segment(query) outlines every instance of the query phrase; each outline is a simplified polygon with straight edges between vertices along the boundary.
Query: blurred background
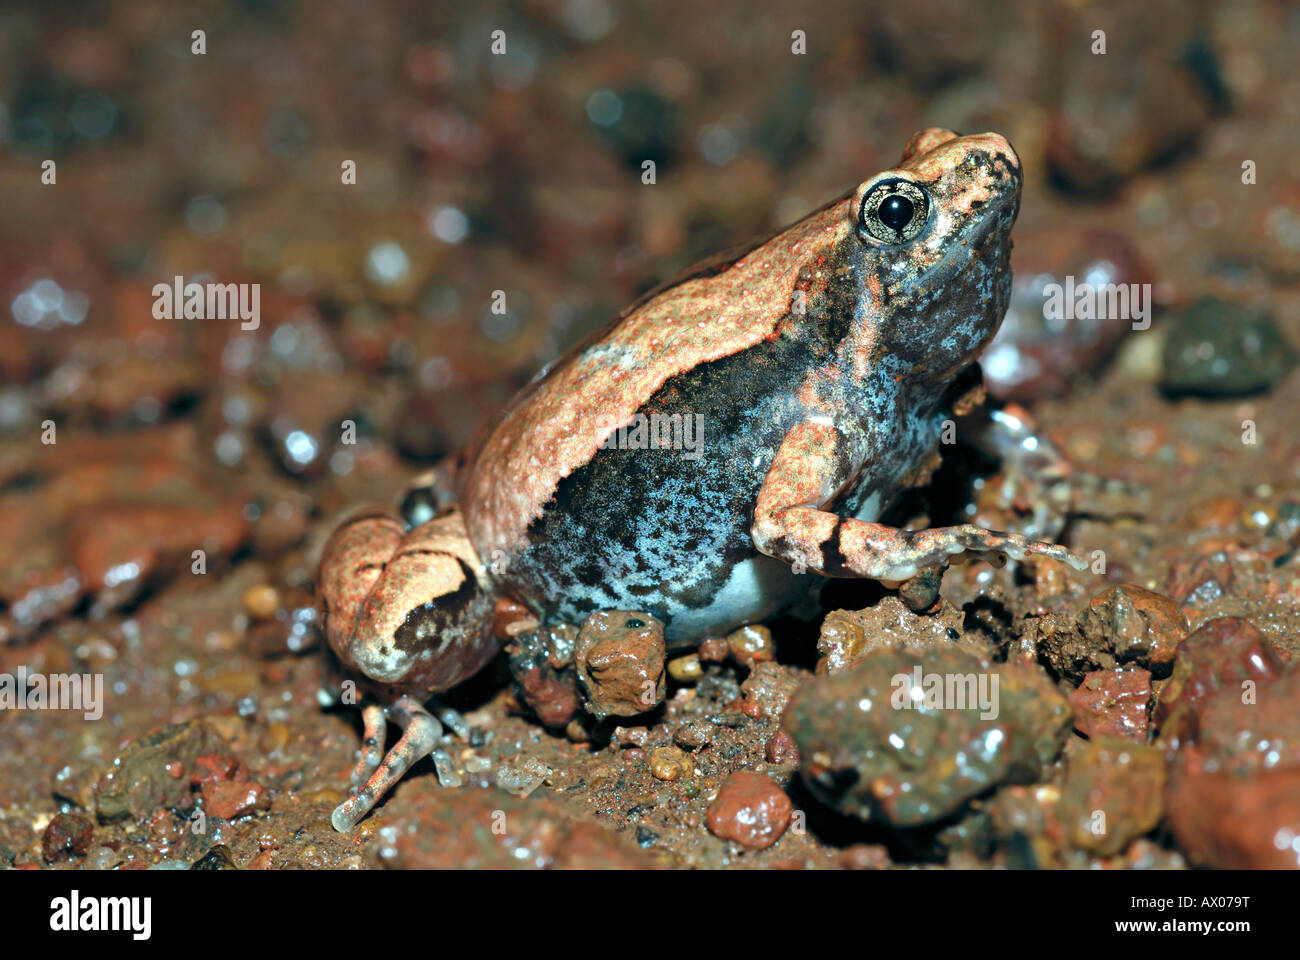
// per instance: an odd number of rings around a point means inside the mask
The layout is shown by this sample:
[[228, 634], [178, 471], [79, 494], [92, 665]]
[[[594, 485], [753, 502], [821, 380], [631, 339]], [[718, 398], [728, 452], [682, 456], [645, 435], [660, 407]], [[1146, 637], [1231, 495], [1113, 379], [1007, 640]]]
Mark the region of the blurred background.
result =
[[[533, 372], [645, 290], [700, 257], [787, 223], [897, 160], [910, 134], [927, 126], [1007, 134], [1022, 157], [1027, 182], [1015, 243], [1016, 300], [984, 366], [994, 394], [1062, 411], [1075, 457], [1140, 481], [1213, 460], [1196, 431], [1217, 408], [1234, 439], [1242, 409], [1156, 405], [1266, 396], [1293, 366], [1300, 321], [1300, 10], [1289, 2], [838, 2], [774, 2], [551, 0], [487, 3], [124, 0], [0, 5], [0, 650], [37, 670], [138, 658], [113, 726], [118, 732], [295, 690], [310, 704], [310, 676], [286, 660], [269, 677], [257, 657], [302, 652], [314, 645], [313, 548], [337, 512], [358, 501], [388, 502], [414, 473], [461, 446]], [[1065, 278], [1151, 284], [1157, 312], [1152, 332], [1129, 336], [1129, 320], [1045, 321], [1042, 287]], [[152, 286], [185, 280], [261, 283], [261, 329], [243, 332], [236, 321], [154, 319]], [[1236, 490], [1263, 477], [1294, 487], [1297, 451], [1276, 448], [1213, 482]], [[41, 743], [61, 762], [112, 757], [112, 735], [90, 743], [71, 727]], [[1145, 422], [1112, 431], [1098, 410], [1145, 405]], [[198, 542], [223, 580], [180, 579]], [[6, 784], [35, 804], [49, 784], [13, 768]], [[356, 423], [357, 443], [342, 443], [341, 421]], [[341, 182], [345, 162], [355, 162], [355, 185]], [[505, 53], [492, 54], [493, 31], [503, 31]]]

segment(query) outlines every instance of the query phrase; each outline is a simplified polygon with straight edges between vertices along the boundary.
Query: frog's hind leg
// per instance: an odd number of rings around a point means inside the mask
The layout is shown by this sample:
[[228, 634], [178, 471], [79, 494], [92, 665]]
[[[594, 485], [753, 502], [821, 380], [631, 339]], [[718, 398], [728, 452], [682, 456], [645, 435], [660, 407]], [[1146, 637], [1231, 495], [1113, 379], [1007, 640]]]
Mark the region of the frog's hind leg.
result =
[[[418, 702], [409, 696], [403, 696], [381, 712], [383, 719], [395, 723], [404, 729], [402, 736], [351, 798], [341, 804], [332, 812], [331, 821], [338, 832], [349, 832], [422, 756], [434, 752], [443, 734], [442, 724]], [[382, 750], [383, 732], [381, 724], [377, 735]], [[366, 719], [368, 740], [370, 731], [371, 714]], [[363, 751], [362, 764], [367, 760]]]

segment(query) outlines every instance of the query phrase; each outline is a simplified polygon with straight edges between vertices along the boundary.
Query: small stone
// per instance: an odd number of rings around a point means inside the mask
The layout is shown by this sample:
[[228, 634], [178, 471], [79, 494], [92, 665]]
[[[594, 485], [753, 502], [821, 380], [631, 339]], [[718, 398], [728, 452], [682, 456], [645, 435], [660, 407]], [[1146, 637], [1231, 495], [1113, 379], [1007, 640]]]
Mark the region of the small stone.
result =
[[84, 856], [88, 851], [94, 828], [93, 823], [86, 817], [76, 813], [60, 813], [51, 820], [43, 833], [41, 842], [42, 856], [46, 863], [51, 863], [65, 859], [72, 859]]
[[1180, 648], [1171, 677], [1160, 693], [1153, 717], [1163, 739], [1174, 745], [1197, 734], [1199, 708], [1217, 691], [1230, 687], [1240, 690], [1242, 682], [1251, 681], [1260, 686], [1277, 678], [1284, 671], [1284, 664], [1259, 630], [1249, 620], [1233, 617], [1209, 620], [1186, 639]]
[[1167, 675], [1181, 643], [1189, 633], [1187, 619], [1177, 603], [1167, 597], [1131, 584], [1122, 584], [1104, 590], [1092, 597], [1084, 608], [1077, 605], [1026, 620], [1021, 642], [1033, 648], [1059, 674], [1079, 683], [1088, 672], [1132, 665], [1148, 669], [1157, 677]]
[[697, 654], [690, 654], [669, 660], [667, 668], [670, 676], [675, 680], [682, 683], [688, 683], [699, 679], [703, 674], [702, 664]]
[[765, 759], [770, 763], [777, 765], [789, 763], [798, 764], [799, 760], [799, 753], [793, 737], [785, 730], [780, 730], [769, 739], [765, 747]]
[[885, 869], [892, 864], [886, 847], [876, 844], [858, 843], [842, 849], [836, 859], [836, 865], [842, 869], [854, 870], [871, 869]]
[[737, 629], [726, 636], [729, 654], [735, 662], [747, 668], [758, 662], [769, 661], [775, 659], [775, 648], [771, 633], [766, 627], [757, 625], [748, 625]]
[[1300, 768], [1265, 770], [1246, 777], [1228, 770], [1208, 770], [1195, 748], [1179, 751], [1179, 760], [1173, 765], [1167, 798], [1169, 826], [1192, 864], [1220, 869], [1300, 869]]
[[271, 753], [281, 750], [288, 744], [291, 734], [289, 728], [284, 723], [271, 723], [260, 739], [259, 745], [264, 752]]
[[191, 870], [234, 870], [238, 868], [226, 844], [217, 844], [204, 856], [192, 864]]
[[579, 680], [586, 694], [586, 708], [599, 719], [608, 716], [634, 716], [649, 711], [663, 701], [666, 691], [665, 668], [666, 655], [662, 624], [649, 614], [624, 611], [599, 611], [589, 616], [580, 630], [576, 660]]
[[772, 846], [788, 828], [794, 806], [787, 794], [771, 778], [748, 771], [738, 771], [727, 777], [707, 813], [707, 827], [715, 836], [738, 843], [750, 849], [761, 850]]
[[674, 733], [674, 741], [681, 746], [691, 749], [700, 749], [709, 745], [716, 733], [716, 728], [713, 723], [702, 720], [689, 720], [679, 725]]
[[1148, 708], [1151, 695], [1150, 671], [1141, 669], [1125, 670], [1093, 671], [1086, 674], [1080, 686], [1070, 694], [1069, 700], [1075, 714], [1074, 728], [1091, 739], [1103, 736], [1116, 737], [1140, 743], [1146, 743], [1148, 727]]
[[697, 649], [697, 656], [703, 662], [709, 662], [720, 663], [727, 659], [729, 652], [729, 646], [726, 638], [712, 637], [703, 641]]
[[1188, 633], [1187, 620], [1177, 604], [1167, 597], [1129, 584], [1112, 587], [1091, 599], [1086, 620], [1104, 628], [1114, 653], [1121, 662], [1139, 658], [1147, 666], [1162, 666], [1172, 663], [1179, 645]]
[[1165, 324], [1164, 365], [1161, 386], [1171, 396], [1192, 395], [1214, 397], [1246, 396], [1268, 390], [1292, 369], [1296, 362], [1296, 353], [1267, 312], [1207, 297], [1200, 300]]
[[1166, 778], [1164, 756], [1160, 748], [1109, 738], [1098, 738], [1070, 756], [1066, 782], [1061, 793], [1059, 815], [1066, 832], [1066, 840], [1074, 847], [1108, 857], [1121, 853], [1137, 838], [1154, 828], [1161, 819]]
[[506, 648], [508, 667], [515, 681], [519, 698], [534, 711], [544, 726], [560, 729], [567, 725], [579, 708], [579, 695], [576, 672], [572, 669], [578, 633], [571, 625], [561, 624], [541, 629], [533, 620], [532, 627], [515, 632]]
[[270, 799], [264, 787], [259, 783], [219, 781], [214, 780], [203, 784], [202, 791], [205, 812], [208, 816], [228, 820], [232, 820], [270, 807]]
[[649, 734], [645, 727], [631, 727], [615, 726], [611, 737], [621, 746], [628, 746], [645, 747], [649, 740]]
[[190, 773], [190, 783], [195, 786], [211, 781], [229, 781], [247, 779], [238, 758], [228, 754], [205, 754], [196, 757]]
[[663, 781], [689, 780], [694, 774], [694, 763], [690, 756], [677, 747], [662, 747], [651, 750], [648, 755], [649, 770], [654, 778]]
[[511, 795], [522, 798], [526, 797], [540, 787], [552, 773], [552, 769], [535, 756], [526, 754], [513, 757], [498, 766], [496, 777], [497, 786]]
[[259, 584], [249, 588], [243, 595], [243, 602], [246, 612], [255, 619], [264, 620], [270, 619], [275, 616], [281, 605], [280, 595], [274, 586], [267, 584]]

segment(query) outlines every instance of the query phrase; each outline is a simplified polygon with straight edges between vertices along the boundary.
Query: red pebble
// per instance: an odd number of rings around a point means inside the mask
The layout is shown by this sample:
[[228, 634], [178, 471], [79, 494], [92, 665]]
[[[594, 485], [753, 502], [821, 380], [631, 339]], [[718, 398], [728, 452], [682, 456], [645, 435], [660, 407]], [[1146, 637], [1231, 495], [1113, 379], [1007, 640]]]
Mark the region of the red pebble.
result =
[[1100, 670], [1087, 673], [1079, 687], [1071, 693], [1069, 700], [1075, 714], [1074, 728], [1088, 737], [1111, 736], [1141, 743], [1146, 742], [1148, 729], [1148, 709], [1152, 691], [1150, 671], [1143, 669], [1128, 670]]
[[205, 811], [208, 816], [229, 820], [269, 807], [269, 799], [263, 786], [257, 783], [221, 781], [213, 781], [204, 784], [202, 790]]
[[723, 839], [731, 840], [751, 849], [760, 850], [772, 846], [788, 828], [793, 809], [792, 801], [770, 777], [746, 771], [739, 771], [730, 775], [722, 785], [707, 814], [707, 825], [710, 832]]

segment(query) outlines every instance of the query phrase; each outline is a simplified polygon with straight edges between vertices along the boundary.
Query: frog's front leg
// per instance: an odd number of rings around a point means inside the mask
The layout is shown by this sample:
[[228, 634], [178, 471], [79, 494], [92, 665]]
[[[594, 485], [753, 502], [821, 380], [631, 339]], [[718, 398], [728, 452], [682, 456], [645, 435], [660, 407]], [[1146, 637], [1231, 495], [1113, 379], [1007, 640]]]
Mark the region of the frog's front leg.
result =
[[1031, 554], [1049, 557], [1083, 570], [1087, 564], [1064, 547], [965, 524], [918, 531], [901, 530], [878, 523], [840, 516], [820, 508], [849, 480], [835, 427], [828, 421], [804, 421], [788, 432], [771, 465], [757, 500], [752, 536], [758, 551], [827, 576], [862, 577], [886, 581], [908, 581], [924, 569], [936, 567], [959, 555], [1007, 555], [1017, 560]]

